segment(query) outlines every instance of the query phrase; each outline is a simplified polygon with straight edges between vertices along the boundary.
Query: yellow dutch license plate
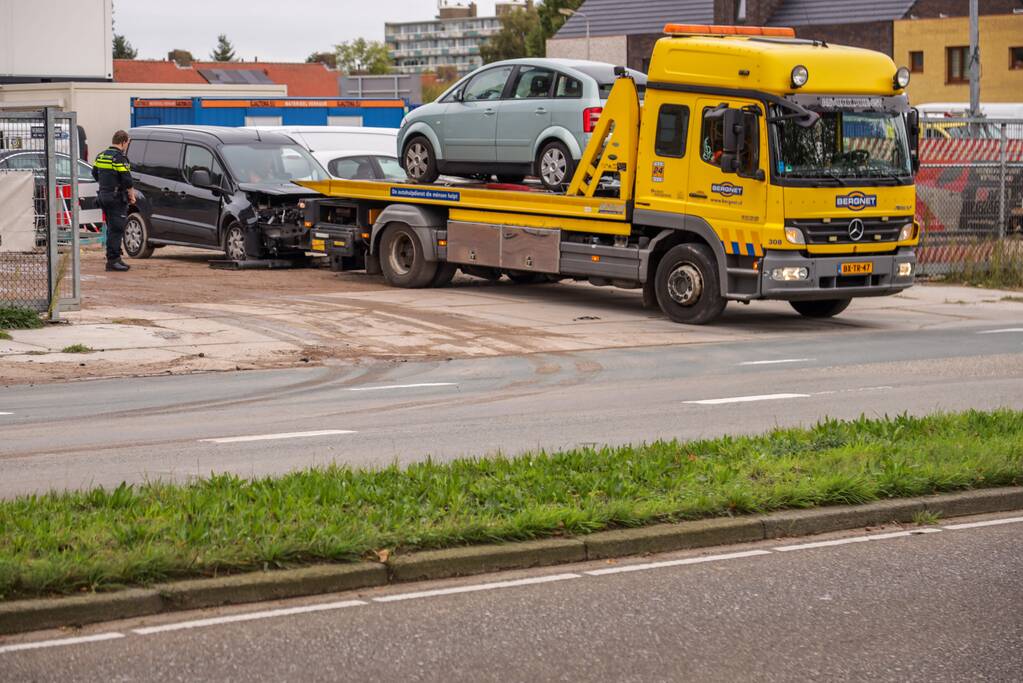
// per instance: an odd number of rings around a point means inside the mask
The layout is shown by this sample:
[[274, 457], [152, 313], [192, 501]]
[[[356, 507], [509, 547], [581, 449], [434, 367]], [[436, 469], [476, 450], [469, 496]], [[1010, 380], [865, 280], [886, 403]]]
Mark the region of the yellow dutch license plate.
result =
[[866, 275], [872, 273], [872, 262], [851, 262], [849, 263], [843, 263], [840, 271], [842, 275]]
[[326, 251], [325, 244], [325, 240], [319, 239], [313, 239], [311, 242], [311, 249], [314, 251]]

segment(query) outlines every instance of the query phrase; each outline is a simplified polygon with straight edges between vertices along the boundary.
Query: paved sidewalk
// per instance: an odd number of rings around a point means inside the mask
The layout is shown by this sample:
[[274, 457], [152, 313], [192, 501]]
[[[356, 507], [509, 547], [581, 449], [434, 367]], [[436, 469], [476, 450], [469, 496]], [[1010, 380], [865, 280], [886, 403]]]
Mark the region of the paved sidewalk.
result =
[[[447, 288], [431, 290], [380, 289], [275, 295], [213, 303], [131, 304], [123, 307], [95, 306], [63, 316], [68, 323], [37, 330], [12, 331], [12, 341], [0, 341], [0, 383], [23, 383], [91, 377], [167, 374], [294, 366], [312, 363], [356, 363], [377, 359], [421, 359], [502, 355], [644, 346], [708, 343], [880, 329], [907, 330], [1001, 321], [1023, 316], [1023, 298], [1017, 293], [962, 287], [921, 285], [894, 297], [858, 300], [840, 317], [823, 321], [802, 319], [783, 302], [731, 303], [722, 319], [711, 326], [693, 327], [673, 324], [656, 311], [643, 309], [639, 292], [571, 283], [529, 286], [464, 281]], [[77, 343], [94, 351], [70, 354], [61, 351]]]

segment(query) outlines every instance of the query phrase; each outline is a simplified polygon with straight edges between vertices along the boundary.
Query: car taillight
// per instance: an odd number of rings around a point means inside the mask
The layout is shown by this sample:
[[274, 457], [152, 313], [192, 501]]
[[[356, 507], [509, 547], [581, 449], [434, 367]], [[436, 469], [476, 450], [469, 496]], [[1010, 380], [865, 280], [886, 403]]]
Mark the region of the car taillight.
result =
[[590, 107], [583, 110], [583, 129], [585, 133], [592, 133], [596, 126], [602, 112], [602, 107]]

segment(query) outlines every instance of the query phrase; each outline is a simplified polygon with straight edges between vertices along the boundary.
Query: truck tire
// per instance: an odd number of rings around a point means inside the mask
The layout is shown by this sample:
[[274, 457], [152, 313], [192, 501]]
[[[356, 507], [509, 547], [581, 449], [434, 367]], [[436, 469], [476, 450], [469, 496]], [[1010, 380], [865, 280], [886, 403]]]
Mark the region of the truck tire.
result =
[[245, 234], [241, 224], [236, 221], [231, 221], [225, 228], [222, 247], [228, 260], [237, 261], [246, 261], [248, 257], [245, 246]]
[[424, 249], [414, 230], [406, 224], [395, 224], [387, 228], [382, 238], [380, 254], [381, 267], [386, 281], [393, 286], [405, 288], [422, 288], [430, 285], [437, 273], [438, 268], [441, 264], [435, 261], [426, 261]]
[[458, 268], [456, 264], [448, 263], [438, 263], [437, 271], [434, 277], [428, 286], [432, 288], [447, 286], [453, 280]]
[[128, 215], [123, 236], [123, 246], [126, 254], [130, 257], [136, 259], [146, 259], [152, 255], [154, 248], [148, 241], [149, 228], [146, 220], [140, 212], [137, 211]]
[[829, 318], [839, 314], [845, 310], [851, 303], [851, 299], [847, 298], [843, 299], [818, 300], [802, 301], [792, 301], [788, 303], [801, 315], [810, 318]]
[[660, 259], [655, 276], [655, 291], [659, 307], [674, 322], [698, 325], [713, 321], [720, 315], [728, 303], [721, 295], [718, 269], [714, 255], [710, 248], [703, 244], [685, 243], [672, 248]]
[[424, 136], [417, 136], [412, 138], [406, 146], [402, 158], [401, 165], [412, 181], [422, 183], [433, 183], [439, 176], [436, 155], [429, 141]]
[[543, 146], [536, 159], [536, 166], [537, 174], [546, 189], [558, 192], [563, 191], [571, 182], [575, 169], [575, 163], [567, 147], [559, 141], [552, 141]]

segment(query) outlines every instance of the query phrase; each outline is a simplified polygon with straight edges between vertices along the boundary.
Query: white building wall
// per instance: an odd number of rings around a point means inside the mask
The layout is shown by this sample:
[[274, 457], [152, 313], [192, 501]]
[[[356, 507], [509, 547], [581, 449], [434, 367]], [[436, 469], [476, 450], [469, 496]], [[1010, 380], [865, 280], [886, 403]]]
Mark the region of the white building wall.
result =
[[42, 77], [113, 80], [111, 0], [0, 0], [0, 77], [23, 78]]
[[201, 97], [248, 97], [273, 98], [287, 96], [287, 86], [282, 84], [251, 86], [233, 86], [202, 84], [152, 84], [69, 82], [65, 83], [17, 84], [0, 86], [0, 110], [5, 105], [32, 106], [56, 106], [64, 110], [77, 112], [77, 121], [86, 131], [91, 157], [108, 146], [114, 132], [131, 127], [130, 102], [132, 97], [182, 98]]
[[[627, 65], [627, 36], [598, 36], [590, 38], [589, 47], [589, 59], [619, 65]], [[582, 38], [552, 38], [547, 40], [547, 57], [573, 59], [587, 59], [587, 42], [585, 37]]]

